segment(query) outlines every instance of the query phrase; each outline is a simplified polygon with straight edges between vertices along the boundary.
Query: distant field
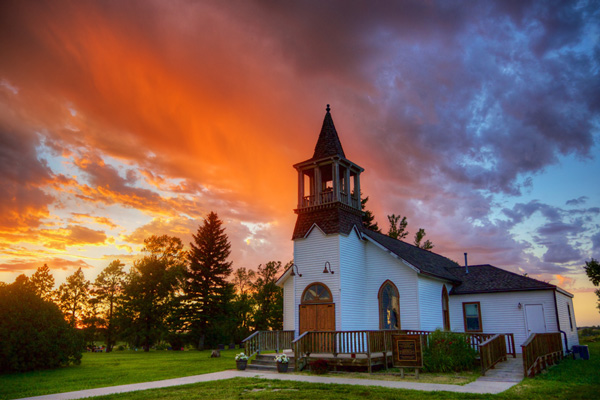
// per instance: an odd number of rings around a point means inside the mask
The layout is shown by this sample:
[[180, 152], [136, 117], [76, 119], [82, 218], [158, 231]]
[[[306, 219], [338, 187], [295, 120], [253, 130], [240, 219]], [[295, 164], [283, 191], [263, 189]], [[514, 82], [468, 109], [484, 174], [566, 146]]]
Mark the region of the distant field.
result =
[[88, 389], [93, 388], [167, 379], [214, 372], [235, 368], [234, 356], [237, 350], [221, 350], [221, 358], [210, 358], [211, 351], [153, 351], [146, 353], [142, 351], [116, 351], [109, 353], [84, 353], [81, 365], [51, 370], [37, 371], [18, 374], [0, 375], [0, 399], [7, 399]]

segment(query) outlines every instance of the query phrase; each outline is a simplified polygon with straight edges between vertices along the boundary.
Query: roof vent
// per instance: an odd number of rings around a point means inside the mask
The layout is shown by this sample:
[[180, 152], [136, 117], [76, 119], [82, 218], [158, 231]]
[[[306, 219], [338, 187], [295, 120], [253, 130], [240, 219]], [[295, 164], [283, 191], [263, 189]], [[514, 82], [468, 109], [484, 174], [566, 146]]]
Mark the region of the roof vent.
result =
[[464, 255], [465, 261], [465, 267], [467, 275], [469, 273], [468, 266], [467, 258], [467, 254], [465, 251]]

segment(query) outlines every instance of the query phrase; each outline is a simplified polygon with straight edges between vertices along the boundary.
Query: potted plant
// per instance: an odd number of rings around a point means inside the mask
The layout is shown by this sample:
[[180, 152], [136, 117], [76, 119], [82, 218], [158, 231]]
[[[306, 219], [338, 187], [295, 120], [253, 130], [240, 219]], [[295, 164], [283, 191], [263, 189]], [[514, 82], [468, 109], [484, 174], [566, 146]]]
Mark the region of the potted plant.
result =
[[247, 366], [248, 358], [248, 356], [243, 352], [238, 354], [235, 357], [236, 362], [236, 366], [238, 370], [245, 370]]
[[283, 373], [287, 372], [288, 368], [289, 358], [284, 354], [279, 354], [275, 356], [275, 358], [277, 365], [277, 369], [279, 373]]

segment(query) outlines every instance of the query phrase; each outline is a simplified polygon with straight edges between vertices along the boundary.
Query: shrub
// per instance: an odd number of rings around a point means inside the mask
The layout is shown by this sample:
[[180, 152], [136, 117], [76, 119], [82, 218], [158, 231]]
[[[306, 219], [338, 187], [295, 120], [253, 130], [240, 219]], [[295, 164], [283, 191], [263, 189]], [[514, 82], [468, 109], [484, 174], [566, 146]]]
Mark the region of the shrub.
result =
[[322, 359], [320, 359], [310, 362], [310, 370], [315, 373], [318, 374], [324, 374], [328, 372], [328, 365], [326, 360]]
[[28, 288], [15, 284], [0, 287], [0, 373], [13, 372], [22, 372], [32, 370], [54, 368], [72, 363], [79, 364], [84, 350], [84, 344], [82, 335], [65, 321], [62, 313], [54, 303], [44, 300]]
[[475, 364], [477, 353], [468, 343], [465, 336], [458, 333], [446, 332], [438, 329], [429, 336], [429, 342], [424, 351], [424, 372], [441, 372], [460, 371], [472, 369]]

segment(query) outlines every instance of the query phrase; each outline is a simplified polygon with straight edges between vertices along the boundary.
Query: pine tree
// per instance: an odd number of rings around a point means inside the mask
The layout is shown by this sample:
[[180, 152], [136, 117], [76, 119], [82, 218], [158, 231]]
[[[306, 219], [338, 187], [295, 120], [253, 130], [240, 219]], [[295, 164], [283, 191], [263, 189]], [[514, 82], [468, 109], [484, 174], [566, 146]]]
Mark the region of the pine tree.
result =
[[227, 260], [230, 254], [230, 243], [220, 220], [215, 212], [210, 212], [194, 236], [194, 242], [190, 243], [191, 248], [188, 254], [189, 265], [185, 275], [184, 296], [184, 318], [187, 323], [191, 338], [199, 350], [203, 349], [206, 342], [212, 342], [219, 331], [218, 321], [227, 306], [227, 302], [233, 293], [233, 288], [226, 280], [232, 272], [232, 263]]
[[94, 294], [101, 307], [103, 308], [105, 331], [106, 352], [110, 352], [115, 343], [116, 336], [115, 319], [115, 311], [118, 300], [122, 292], [126, 274], [123, 268], [125, 266], [118, 259], [111, 262], [97, 277], [94, 283]]
[[414, 244], [415, 246], [425, 250], [431, 250], [434, 246], [430, 240], [426, 240], [425, 242], [421, 243], [422, 240], [426, 234], [424, 229], [420, 228], [418, 232], [415, 235], [414, 240]]
[[402, 217], [401, 215], [395, 216], [397, 215], [393, 214], [387, 216], [388, 220], [390, 224], [390, 227], [388, 231], [388, 236], [400, 240], [405, 238], [409, 234], [406, 230], [408, 222], [406, 216]]
[[362, 223], [364, 228], [369, 229], [376, 232], [381, 232], [380, 228], [378, 226], [377, 222], [373, 222], [375, 217], [371, 211], [366, 209], [366, 204], [369, 199], [369, 197], [368, 196], [361, 200], [361, 208], [363, 211]]
[[49, 267], [45, 263], [43, 266], [38, 268], [36, 272], [31, 276], [30, 280], [35, 292], [43, 299], [47, 301], [52, 301], [53, 288], [55, 284], [55, 280], [50, 271]]
[[90, 282], [86, 280], [80, 266], [76, 272], [66, 278], [66, 283], [61, 284], [58, 290], [58, 294], [59, 306], [70, 322], [71, 326], [76, 326], [77, 322], [81, 322], [83, 316], [83, 312], [89, 297], [89, 290]]

